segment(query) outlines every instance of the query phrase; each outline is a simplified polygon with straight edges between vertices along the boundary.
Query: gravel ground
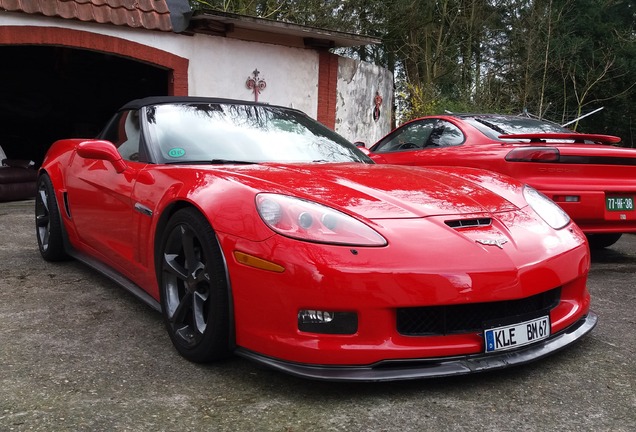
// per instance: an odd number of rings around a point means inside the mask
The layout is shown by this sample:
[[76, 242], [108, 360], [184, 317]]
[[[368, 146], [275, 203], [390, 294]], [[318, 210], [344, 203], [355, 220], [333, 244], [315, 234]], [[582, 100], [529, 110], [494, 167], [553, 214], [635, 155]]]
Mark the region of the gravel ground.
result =
[[188, 363], [175, 352], [161, 322], [161, 316], [108, 280], [75, 261], [52, 265], [40, 259], [34, 234], [33, 201], [0, 203], [0, 432], [11, 431], [413, 431], [438, 430], [469, 431], [636, 431], [636, 236], [625, 236], [613, 247], [594, 255], [589, 285], [593, 298], [593, 308], [601, 317], [596, 329], [578, 344], [541, 362], [500, 372], [445, 379], [373, 384], [337, 384], [302, 380], [265, 369], [240, 358], [205, 366]]

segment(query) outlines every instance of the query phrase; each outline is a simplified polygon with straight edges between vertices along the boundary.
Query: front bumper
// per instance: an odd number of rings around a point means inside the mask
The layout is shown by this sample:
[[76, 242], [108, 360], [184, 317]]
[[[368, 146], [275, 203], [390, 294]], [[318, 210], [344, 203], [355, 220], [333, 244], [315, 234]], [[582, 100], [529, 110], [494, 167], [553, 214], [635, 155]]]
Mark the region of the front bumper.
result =
[[285, 373], [304, 378], [328, 381], [353, 382], [365, 382], [403, 380], [446, 377], [451, 376], [490, 371], [524, 364], [537, 360], [554, 353], [577, 341], [591, 331], [597, 324], [598, 316], [590, 311], [585, 317], [544, 341], [515, 350], [497, 353], [427, 359], [410, 359], [381, 361], [370, 365], [350, 366], [332, 366], [304, 364], [288, 362], [261, 355], [240, 347], [235, 350], [236, 354]]

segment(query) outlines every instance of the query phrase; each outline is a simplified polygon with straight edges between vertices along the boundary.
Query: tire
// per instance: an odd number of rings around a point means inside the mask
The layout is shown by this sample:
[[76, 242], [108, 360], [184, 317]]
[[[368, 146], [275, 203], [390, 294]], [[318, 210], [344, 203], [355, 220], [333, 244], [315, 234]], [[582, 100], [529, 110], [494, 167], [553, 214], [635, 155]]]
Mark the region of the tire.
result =
[[35, 215], [36, 235], [41, 256], [46, 260], [51, 262], [67, 260], [69, 257], [64, 248], [64, 244], [63, 229], [59, 209], [50, 177], [46, 174], [42, 174], [38, 179], [37, 184], [37, 191], [35, 199]]
[[588, 234], [587, 236], [590, 248], [591, 249], [600, 249], [608, 247], [616, 243], [621, 237], [623, 233], [612, 233], [608, 234]]
[[157, 253], [158, 261], [158, 279], [163, 317], [169, 335], [177, 351], [184, 357], [192, 362], [205, 363], [221, 359], [229, 356], [229, 307], [227, 278], [222, 254], [213, 230], [205, 218], [195, 209], [190, 208], [181, 210], [174, 214], [168, 222]]

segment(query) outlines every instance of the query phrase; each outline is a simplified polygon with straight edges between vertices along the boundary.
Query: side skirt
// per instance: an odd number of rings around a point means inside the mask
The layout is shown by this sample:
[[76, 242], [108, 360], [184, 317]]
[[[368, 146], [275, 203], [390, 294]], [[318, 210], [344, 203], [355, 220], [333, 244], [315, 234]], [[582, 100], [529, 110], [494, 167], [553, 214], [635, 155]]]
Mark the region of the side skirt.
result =
[[70, 256], [96, 270], [116, 283], [155, 310], [161, 313], [161, 307], [160, 303], [134, 283], [111, 268], [85, 254], [79, 252], [73, 249], [67, 250], [67, 252]]
[[[161, 304], [137, 285], [116, 271], [97, 260], [87, 255], [76, 250], [70, 243], [66, 229], [66, 223], [58, 203], [57, 210], [60, 218], [62, 231], [62, 237], [65, 251], [70, 256], [96, 270], [122, 287], [156, 311], [161, 312]], [[64, 192], [63, 197], [64, 207], [66, 211], [66, 217], [72, 219], [69, 209], [66, 192]]]

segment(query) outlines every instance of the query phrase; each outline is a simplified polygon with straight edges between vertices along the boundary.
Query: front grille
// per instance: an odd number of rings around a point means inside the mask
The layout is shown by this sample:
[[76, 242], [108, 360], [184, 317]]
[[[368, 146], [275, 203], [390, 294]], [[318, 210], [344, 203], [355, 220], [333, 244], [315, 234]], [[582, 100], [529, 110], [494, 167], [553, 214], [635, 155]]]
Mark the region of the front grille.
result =
[[408, 336], [428, 336], [478, 332], [482, 330], [484, 322], [502, 320], [519, 315], [531, 314], [552, 309], [559, 303], [561, 290], [557, 288], [531, 297], [515, 300], [484, 303], [476, 303], [455, 305], [402, 308], [397, 309], [397, 330], [400, 334]]

